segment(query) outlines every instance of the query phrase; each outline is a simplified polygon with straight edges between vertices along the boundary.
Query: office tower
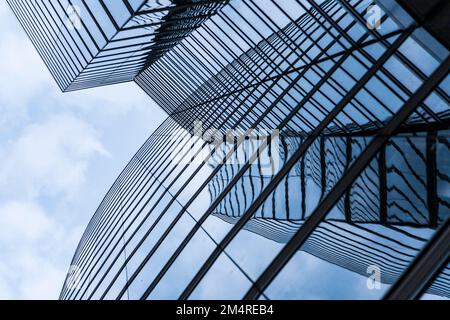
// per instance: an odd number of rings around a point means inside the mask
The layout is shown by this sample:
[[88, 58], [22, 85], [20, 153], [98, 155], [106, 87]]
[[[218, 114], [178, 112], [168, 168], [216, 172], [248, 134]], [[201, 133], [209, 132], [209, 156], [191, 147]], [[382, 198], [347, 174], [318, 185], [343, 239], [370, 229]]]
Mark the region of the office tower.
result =
[[8, 0], [9, 4], [24, 28], [61, 89], [65, 91], [70, 91], [130, 81], [134, 79], [140, 71], [167, 52], [222, 6], [224, 1], [197, 1], [191, 0], [183, 1], [105, 0], [82, 1], [78, 0], [61, 0], [56, 1], [40, 0], [25, 1], [17, 0]]
[[446, 1], [424, 2], [348, 0], [232, 0], [226, 2], [180, 41], [141, 69], [133, 80], [170, 115], [136, 154], [118, 178], [98, 208], [84, 234], [72, 261], [71, 271], [61, 293], [61, 299], [209, 299], [404, 298], [450, 297], [448, 267], [450, 222], [449, 77], [450, 58], [445, 37], [449, 5]]

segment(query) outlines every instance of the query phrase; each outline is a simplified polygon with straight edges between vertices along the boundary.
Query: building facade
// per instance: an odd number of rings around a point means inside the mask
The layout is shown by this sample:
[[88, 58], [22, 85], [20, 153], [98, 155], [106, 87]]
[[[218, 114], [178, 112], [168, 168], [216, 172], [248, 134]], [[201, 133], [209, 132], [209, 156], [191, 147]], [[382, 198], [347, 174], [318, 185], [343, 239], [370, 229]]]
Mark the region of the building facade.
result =
[[8, 0], [8, 2], [55, 79], [63, 91], [72, 91], [134, 80], [141, 70], [163, 55], [190, 33], [205, 20], [220, 9], [225, 1], [195, 1], [163, 0], [159, 1], [147, 0], [96, 0], [92, 1], [70, 0], [53, 1], [43, 0], [22, 1], [18, 0]]
[[[100, 1], [98, 9], [91, 8], [87, 19], [98, 19], [107, 11], [114, 19], [112, 3], [124, 3], [123, 15], [112, 37], [106, 37], [102, 48], [72, 73], [59, 78], [53, 70], [69, 67], [73, 55], [62, 51], [47, 59], [41, 50], [66, 39], [62, 25], [43, 22], [43, 29], [26, 23], [30, 18], [43, 20], [49, 2], [35, 0], [33, 8], [20, 1], [8, 1], [64, 91], [133, 80], [168, 114], [168, 119], [154, 132], [122, 172], [97, 209], [78, 246], [60, 299], [366, 299], [449, 298], [450, 212], [450, 113], [449, 50], [441, 32], [449, 21], [441, 16], [450, 8], [447, 1], [430, 1], [428, 8], [406, 5], [400, 1], [338, 0]], [[84, 1], [54, 1], [51, 6], [87, 6]], [[110, 56], [119, 40], [124, 60]], [[85, 21], [80, 28], [95, 33]]]

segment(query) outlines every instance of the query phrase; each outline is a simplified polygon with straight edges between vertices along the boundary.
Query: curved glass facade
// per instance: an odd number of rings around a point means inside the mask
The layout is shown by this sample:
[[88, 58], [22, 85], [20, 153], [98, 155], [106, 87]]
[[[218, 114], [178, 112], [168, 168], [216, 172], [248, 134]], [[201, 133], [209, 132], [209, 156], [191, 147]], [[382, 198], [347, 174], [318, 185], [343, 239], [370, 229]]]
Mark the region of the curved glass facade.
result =
[[355, 299], [450, 297], [448, 268], [450, 196], [449, 76], [450, 61], [448, 49], [397, 5], [387, 6], [367, 0], [232, 0], [211, 2], [204, 10], [214, 10], [214, 15], [199, 14], [200, 23], [168, 50], [148, 61], [134, 81], [169, 114], [168, 119], [155, 131], [122, 172], [98, 208], [84, 234], [72, 261], [72, 270], [61, 292], [61, 299]]

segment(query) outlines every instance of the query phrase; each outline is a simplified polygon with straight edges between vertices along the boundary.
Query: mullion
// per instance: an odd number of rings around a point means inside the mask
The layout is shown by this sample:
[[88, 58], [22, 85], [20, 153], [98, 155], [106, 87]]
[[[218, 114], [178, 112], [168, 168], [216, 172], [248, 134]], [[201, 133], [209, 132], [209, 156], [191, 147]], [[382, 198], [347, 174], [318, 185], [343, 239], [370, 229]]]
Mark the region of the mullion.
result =
[[[220, 203], [227, 193], [238, 181], [246, 171], [250, 165], [248, 164], [251, 162], [247, 162], [239, 172], [229, 183], [218, 198], [213, 202], [208, 210], [207, 210], [199, 221], [189, 234], [183, 241], [176, 251], [169, 260], [161, 272], [165, 273], [170, 266], [189, 241], [193, 236], [200, 226], [206, 219], [218, 204]], [[290, 120], [301, 107], [303, 103], [299, 103], [296, 109], [291, 112], [290, 117], [287, 117], [284, 122], [277, 128], [284, 128], [282, 127], [290, 121]], [[143, 297], [143, 298], [150, 293], [156, 284], [152, 282], [152, 284], [147, 291]], [[334, 71], [330, 70], [328, 77], [323, 78], [321, 82], [324, 83], [327, 79], [327, 78], [332, 75]], [[303, 99], [304, 103], [308, 100], [308, 96]], [[336, 63], [335, 69], [337, 69], [340, 63]], [[315, 93], [312, 91], [308, 94], [311, 96]], [[343, 61], [347, 58], [344, 56], [341, 60]], [[316, 88], [320, 87], [320, 82]], [[265, 144], [262, 149], [264, 151]], [[158, 281], [161, 279], [155, 279]], [[160, 272], [160, 277], [162, 277]], [[255, 154], [259, 154], [258, 152]], [[350, 55], [350, 53], [347, 54]]]
[[53, 62], [56, 57], [48, 52], [46, 44], [42, 42], [42, 35], [39, 31], [34, 28], [30, 27], [30, 22], [34, 22], [34, 19], [29, 17], [29, 13], [25, 10], [24, 14], [22, 6], [17, 3], [18, 2], [12, 0], [8, 0], [8, 3], [13, 10], [15, 15], [24, 29], [27, 33], [29, 39], [30, 39], [40, 56], [47, 65], [55, 80], [60, 88], [62, 89], [68, 81], [65, 73], [60, 68], [57, 63], [55, 65]]
[[[124, 288], [121, 293], [122, 294], [125, 292], [126, 288]], [[192, 199], [196, 197], [194, 195], [194, 197]], [[187, 204], [186, 207], [188, 206]], [[170, 231], [169, 229], [168, 231]], [[175, 222], [176, 224], [176, 221]], [[166, 233], [167, 233], [167, 232], [166, 231]], [[155, 250], [155, 247], [154, 248]], [[119, 296], [120, 296], [120, 295], [119, 294]]]
[[[140, 152], [142, 152], [140, 151], [143, 149], [139, 150], [137, 154]], [[122, 178], [122, 176], [119, 176], [119, 178]], [[104, 209], [108, 210], [108, 208], [106, 208]], [[126, 189], [125, 187], [125, 192], [126, 190]], [[166, 123], [165, 121], [164, 124]], [[126, 187], [128, 186], [124, 186]], [[171, 119], [171, 121], [172, 121], [172, 120]], [[132, 172], [132, 174], [133, 174], [133, 173]], [[131, 185], [132, 185], [132, 184], [131, 183]], [[123, 193], [123, 190], [122, 191]]]
[[[150, 182], [152, 182], [151, 186], [147, 189], [146, 193], [150, 190], [155, 183], [155, 181], [150, 180], [146, 180], [145, 185], [146, 185]], [[122, 214], [122, 216], [126, 213], [127, 209], [126, 208]], [[115, 237], [120, 230], [116, 232], [113, 238], [115, 238]], [[139, 190], [139, 193], [144, 191], [142, 190], [137, 189]], [[137, 198], [137, 195], [136, 195], [132, 201]], [[107, 232], [109, 228], [106, 230], [104, 230], [102, 231]], [[139, 202], [134, 206], [140, 205], [138, 204], [141, 202]], [[116, 225], [113, 225], [113, 229], [114, 229]], [[128, 205], [130, 206], [132, 203], [132, 202]], [[143, 199], [139, 200], [141, 201]], [[132, 194], [131, 196], [133, 196]], [[130, 197], [129, 199], [131, 199]]]
[[[179, 299], [187, 299], [209, 270], [219, 257], [222, 252], [226, 247], [234, 238], [245, 225], [259, 207], [271, 193], [282, 179], [305, 153], [323, 131], [344, 108], [372, 77], [375, 72], [390, 58], [393, 53], [403, 42], [409, 35], [413, 29], [411, 29], [399, 37], [391, 47], [387, 49], [380, 59], [368, 70], [364, 76], [333, 109], [327, 116], [308, 136], [289, 160], [272, 179], [249, 208], [223, 239], [218, 247], [213, 251], [192, 280], [182, 293]], [[315, 89], [317, 90], [321, 83], [325, 83], [328, 77], [331, 77], [334, 73], [333, 68], [327, 77], [322, 78]], [[341, 63], [336, 63], [336, 70]], [[291, 119], [287, 118], [285, 121], [286, 124]], [[305, 97], [305, 102], [309, 100], [308, 97]], [[315, 93], [311, 90], [310, 95]], [[234, 180], [229, 185], [236, 182]], [[297, 107], [301, 107], [302, 103]]]
[[[125, 292], [126, 288], [124, 288], [121, 293], [122, 294]], [[192, 201], [195, 197], [195, 196], [190, 200]], [[162, 216], [163, 213], [162, 212], [160, 216]], [[188, 207], [188, 205], [184, 205], [187, 207]], [[168, 207], [167, 205], [166, 210]], [[201, 189], [200, 187], [199, 191]], [[160, 241], [162, 239], [161, 237]], [[212, 176], [214, 173], [211, 175]], [[104, 296], [106, 293], [105, 291], [105, 293]], [[187, 182], [189, 182], [188, 180]]]
[[[387, 77], [402, 91], [408, 95], [413, 93], [404, 85], [393, 75], [387, 70], [384, 68], [380, 71]], [[423, 81], [424, 77], [423, 73], [405, 58], [400, 51], [395, 54], [396, 58], [397, 57], [414, 73]], [[361, 23], [361, 17], [352, 6], [350, 6], [344, 1], [339, 1], [345, 8], [351, 12], [354, 17]], [[386, 83], [384, 79], [378, 75], [375, 75], [377, 79], [386, 86], [386, 88], [390, 89], [390, 86]], [[366, 30], [378, 39], [382, 36], [373, 30], [368, 29]], [[401, 95], [395, 90], [391, 90], [391, 92], [404, 102], [405, 101]], [[362, 52], [365, 57], [371, 61], [373, 61], [373, 58], [365, 52]], [[324, 16], [330, 23], [335, 24], [326, 13]], [[354, 42], [351, 38], [347, 36], [346, 39], [352, 43]], [[314, 5], [318, 11], [323, 12], [318, 6]], [[340, 30], [340, 26], [336, 25], [336, 29]], [[381, 41], [385, 45], [387, 44], [385, 40]], [[428, 122], [424, 117], [423, 119]]]
[[[245, 298], [249, 299], [258, 297], [260, 293], [264, 291], [274, 278], [317, 227], [345, 191], [376, 155], [380, 149], [384, 146], [402, 123], [407, 120], [410, 115], [420, 104], [439, 84], [448, 74], [450, 67], [450, 58], [447, 58], [429, 78], [410, 98], [399, 110], [394, 116], [362, 152], [358, 158], [341, 179], [322, 201], [310, 216], [303, 226], [296, 233], [272, 262], [266, 269], [246, 295]], [[397, 47], [398, 41], [395, 42], [391, 48]], [[428, 252], [432, 255], [435, 252]]]
[[[110, 210], [110, 214], [114, 214], [115, 210], [114, 208]], [[121, 191], [123, 192], [127, 192], [127, 188], [129, 187], [124, 186], [127, 187], [123, 190]], [[174, 124], [172, 120], [169, 117], [169, 119], [173, 126], [173, 124]], [[129, 184], [134, 187], [133, 184], [135, 183], [133, 182]], [[138, 154], [140, 153], [142, 149], [136, 153]], [[165, 124], [164, 122], [163, 126]], [[118, 203], [114, 204], [117, 205], [117, 204]], [[138, 176], [137, 174], [136, 176]], [[135, 179], [134, 177], [133, 179]], [[95, 238], [97, 238], [96, 236]]]
[[[340, 42], [340, 38], [344, 38], [349, 41], [352, 45], [356, 45], [355, 41], [350, 38], [347, 34], [347, 32], [338, 25], [338, 21], [335, 21], [332, 16], [325, 12], [325, 10], [321, 11], [317, 10], [318, 6], [313, 5], [320, 14], [321, 12], [321, 16], [325, 18], [335, 29], [339, 31], [341, 37], [337, 37], [330, 32], [330, 34], [335, 40], [339, 42], [341, 46], [345, 48], [344, 44]], [[366, 93], [378, 102], [388, 113], [393, 114], [391, 110], [383, 103], [381, 102], [379, 98], [375, 96], [372, 92], [366, 90]], [[352, 102], [351, 104], [365, 117], [374, 125], [379, 128], [379, 125], [368, 118], [364, 113], [360, 111], [357, 105]], [[367, 112], [372, 113], [366, 108], [364, 108], [363, 104], [359, 102], [357, 98], [355, 98], [355, 102]], [[356, 54], [352, 57], [362, 65], [366, 66]], [[350, 72], [343, 68], [344, 72], [356, 81], [356, 79], [352, 76]], [[369, 59], [371, 57], [366, 54], [365, 56], [373, 63], [374, 59]], [[320, 23], [320, 20], [314, 15], [312, 15], [317, 22]], [[306, 10], [302, 3], [300, 5]], [[336, 84], [339, 82], [333, 79]], [[365, 51], [361, 50], [360, 53]], [[347, 115], [351, 120], [352, 118]], [[357, 123], [358, 127], [360, 125]], [[333, 23], [329, 22], [332, 21]]]

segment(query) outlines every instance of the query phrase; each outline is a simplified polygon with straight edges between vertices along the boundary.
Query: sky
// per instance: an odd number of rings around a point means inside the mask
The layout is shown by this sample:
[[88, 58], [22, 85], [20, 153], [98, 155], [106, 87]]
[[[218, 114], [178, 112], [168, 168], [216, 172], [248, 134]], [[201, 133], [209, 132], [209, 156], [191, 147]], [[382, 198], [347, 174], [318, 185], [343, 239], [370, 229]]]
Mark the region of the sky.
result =
[[69, 93], [62, 93], [5, 2], [1, 0], [0, 8], [0, 299], [57, 299], [72, 257], [83, 232], [98, 205], [120, 172], [138, 149], [165, 118], [163, 111], [134, 83], [130, 83]]

